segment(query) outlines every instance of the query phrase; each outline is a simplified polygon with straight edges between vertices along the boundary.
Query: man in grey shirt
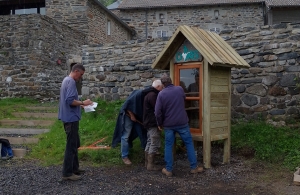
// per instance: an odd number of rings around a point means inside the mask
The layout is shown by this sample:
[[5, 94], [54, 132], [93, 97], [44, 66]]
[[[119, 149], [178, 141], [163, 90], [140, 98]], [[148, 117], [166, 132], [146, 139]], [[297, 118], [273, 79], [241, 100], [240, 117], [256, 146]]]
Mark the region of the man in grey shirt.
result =
[[87, 106], [93, 103], [90, 99], [84, 101], [80, 101], [78, 97], [78, 93], [76, 87], [76, 82], [81, 78], [85, 71], [84, 65], [77, 64], [72, 67], [71, 73], [66, 77], [65, 77], [62, 83], [60, 91], [59, 108], [58, 119], [62, 121], [64, 126], [65, 131], [67, 135], [67, 140], [64, 158], [63, 168], [62, 175], [63, 175], [62, 180], [77, 180], [81, 179], [80, 174], [84, 173], [84, 170], [79, 169], [78, 153], [78, 149], [80, 146], [80, 140], [78, 130], [79, 132], [79, 121], [81, 118], [81, 113], [80, 106]]

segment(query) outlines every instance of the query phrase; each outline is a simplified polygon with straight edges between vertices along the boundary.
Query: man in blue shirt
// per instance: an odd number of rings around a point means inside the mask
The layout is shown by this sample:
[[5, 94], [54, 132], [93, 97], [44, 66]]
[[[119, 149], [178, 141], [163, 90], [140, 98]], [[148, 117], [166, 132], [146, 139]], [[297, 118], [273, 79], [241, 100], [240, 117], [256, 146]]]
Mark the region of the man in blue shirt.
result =
[[193, 142], [188, 123], [188, 118], [187, 114], [185, 110], [185, 94], [183, 88], [180, 86], [173, 86], [171, 78], [165, 74], [161, 77], [161, 81], [164, 87], [164, 88], [158, 95], [157, 100], [155, 106], [155, 114], [157, 121], [159, 130], [160, 129], [164, 128], [165, 134], [165, 156], [166, 168], [162, 168], [162, 173], [168, 177], [172, 176], [173, 162], [173, 154], [172, 150], [175, 139], [175, 134], [178, 133], [186, 146], [188, 159], [190, 163], [190, 173], [198, 173], [203, 171], [203, 167], [197, 167], [197, 161], [194, 150]]
[[81, 179], [80, 174], [84, 173], [84, 170], [79, 169], [78, 153], [78, 149], [80, 146], [80, 140], [78, 130], [79, 132], [79, 121], [81, 118], [81, 113], [80, 106], [86, 106], [91, 105], [93, 102], [89, 99], [82, 101], [79, 100], [76, 86], [76, 82], [81, 78], [85, 71], [85, 67], [81, 64], [77, 64], [72, 67], [71, 73], [66, 77], [65, 77], [62, 83], [60, 91], [59, 108], [58, 119], [62, 121], [64, 126], [65, 131], [67, 136], [67, 140], [64, 158], [62, 176], [63, 174], [62, 180], [77, 180]]

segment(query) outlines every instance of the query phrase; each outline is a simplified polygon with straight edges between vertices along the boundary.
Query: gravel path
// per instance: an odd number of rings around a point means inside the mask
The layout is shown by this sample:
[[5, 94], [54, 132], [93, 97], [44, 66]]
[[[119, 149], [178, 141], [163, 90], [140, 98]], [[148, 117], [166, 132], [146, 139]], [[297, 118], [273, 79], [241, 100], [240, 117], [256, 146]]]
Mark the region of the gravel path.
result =
[[[82, 180], [76, 181], [61, 181], [61, 166], [42, 167], [35, 161], [31, 161], [22, 159], [0, 160], [0, 195], [18, 195], [59, 194], [68, 195], [81, 194], [126, 195], [130, 194], [135, 195], [183, 195], [183, 194], [196, 195], [279, 195], [283, 194], [296, 195], [299, 189], [295, 186], [291, 186], [285, 181], [280, 181], [273, 185], [269, 183], [261, 182], [263, 172], [263, 168], [246, 165], [243, 160], [237, 157], [231, 158], [231, 164], [223, 165], [212, 158], [213, 168], [207, 169], [203, 172], [195, 175], [189, 174], [188, 162], [185, 156], [179, 156], [176, 161], [174, 167], [174, 176], [170, 178], [162, 175], [160, 171], [152, 172], [145, 169], [142, 163], [137, 164], [130, 166], [106, 167], [98, 167], [82, 166], [86, 171]], [[157, 163], [163, 165], [162, 159]], [[284, 191], [277, 190], [284, 188]]]

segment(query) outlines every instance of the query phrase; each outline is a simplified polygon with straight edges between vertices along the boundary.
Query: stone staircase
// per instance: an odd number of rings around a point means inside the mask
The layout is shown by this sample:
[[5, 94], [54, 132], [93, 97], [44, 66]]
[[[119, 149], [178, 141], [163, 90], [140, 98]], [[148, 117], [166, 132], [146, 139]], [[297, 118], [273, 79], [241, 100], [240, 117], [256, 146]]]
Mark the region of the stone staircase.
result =
[[54, 124], [57, 119], [57, 114], [58, 106], [33, 106], [31, 107], [25, 107], [25, 111], [21, 112], [14, 112], [13, 114], [15, 118], [11, 119], [4, 119], [0, 120], [0, 138], [4, 138], [9, 140], [13, 150], [14, 158], [23, 158], [28, 151], [27, 144], [34, 144], [38, 143], [39, 139], [34, 137], [34, 135], [45, 133], [49, 131], [49, 127]]

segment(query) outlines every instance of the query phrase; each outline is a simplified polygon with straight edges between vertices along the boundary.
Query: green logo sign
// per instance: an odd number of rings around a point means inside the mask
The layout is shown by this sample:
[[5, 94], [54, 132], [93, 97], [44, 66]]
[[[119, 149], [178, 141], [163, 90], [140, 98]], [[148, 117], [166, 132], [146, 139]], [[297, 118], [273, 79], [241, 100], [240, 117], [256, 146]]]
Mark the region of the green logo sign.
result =
[[175, 56], [175, 61], [176, 63], [181, 62], [198, 61], [202, 61], [203, 59], [203, 58], [199, 51], [193, 47], [193, 46], [190, 42], [186, 40], [176, 53]]

